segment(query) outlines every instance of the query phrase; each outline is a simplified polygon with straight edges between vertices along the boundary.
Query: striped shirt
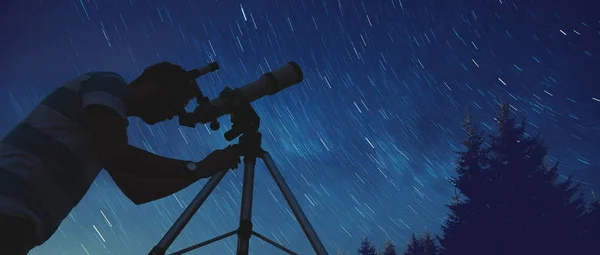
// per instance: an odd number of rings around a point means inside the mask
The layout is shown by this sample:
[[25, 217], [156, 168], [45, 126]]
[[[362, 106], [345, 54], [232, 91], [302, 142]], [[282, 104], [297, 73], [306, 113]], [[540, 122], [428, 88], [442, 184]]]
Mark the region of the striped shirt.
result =
[[0, 141], [0, 213], [30, 219], [36, 224], [36, 239], [38, 245], [49, 239], [74, 207], [78, 204], [102, 169], [90, 145], [90, 139], [82, 124], [82, 112], [87, 105], [100, 104], [111, 108], [127, 120], [124, 100], [127, 83], [120, 75], [110, 72], [94, 72], [81, 75], [67, 82], [47, 96], [33, 111]]

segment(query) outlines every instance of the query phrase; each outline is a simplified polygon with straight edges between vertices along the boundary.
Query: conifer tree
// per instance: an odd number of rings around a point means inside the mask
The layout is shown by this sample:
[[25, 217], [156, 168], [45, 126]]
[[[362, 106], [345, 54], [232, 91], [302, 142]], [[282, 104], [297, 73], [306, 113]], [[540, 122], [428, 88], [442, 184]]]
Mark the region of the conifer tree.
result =
[[598, 253], [599, 249], [598, 242], [600, 239], [600, 200], [592, 189], [592, 201], [587, 208], [586, 213], [584, 217], [584, 221], [585, 225], [583, 229], [583, 235], [585, 236], [583, 245], [585, 250], [585, 254], [594, 254]]
[[450, 214], [442, 229], [443, 235], [440, 241], [443, 255], [466, 254], [581, 254], [581, 223], [580, 217], [583, 212], [583, 201], [581, 196], [575, 197], [579, 188], [570, 177], [564, 182], [558, 182], [558, 162], [552, 166], [547, 165], [547, 151], [541, 139], [527, 134], [524, 120], [518, 125], [515, 119], [509, 115], [510, 105], [502, 104], [500, 113], [496, 118], [498, 133], [490, 138], [489, 147], [482, 148], [483, 141], [467, 117], [465, 125], [468, 137], [465, 143], [466, 151], [460, 154], [457, 166], [457, 177], [453, 182], [464, 198], [449, 205]]
[[[444, 226], [442, 226], [443, 236], [440, 241], [442, 255], [445, 250], [452, 251], [447, 254], [469, 254], [468, 251], [480, 250], [484, 250], [486, 245], [483, 236], [476, 234], [482, 231], [486, 231], [486, 227], [484, 218], [489, 215], [488, 208], [486, 204], [489, 197], [490, 189], [489, 184], [492, 178], [487, 168], [488, 163], [485, 149], [482, 147], [484, 143], [483, 134], [479, 131], [478, 126], [473, 124], [468, 113], [467, 113], [463, 128], [468, 138], [462, 143], [466, 151], [455, 152], [459, 155], [457, 162], [457, 176], [450, 181], [455, 186], [455, 192], [453, 200], [451, 204], [446, 206], [450, 209], [450, 214]], [[465, 246], [463, 241], [467, 237], [471, 242], [470, 246]]]
[[395, 248], [395, 247], [389, 239], [387, 240], [386, 241], [384, 247], [383, 255], [397, 255]]
[[499, 133], [491, 139], [489, 151], [490, 168], [494, 170], [492, 183], [495, 190], [491, 199], [496, 218], [497, 240], [498, 249], [502, 247], [513, 247], [507, 251], [512, 252], [547, 254], [575, 254], [580, 246], [580, 230], [581, 224], [580, 217], [583, 213], [584, 203], [581, 196], [574, 197], [579, 190], [579, 184], [573, 185], [575, 181], [570, 177], [564, 182], [558, 182], [558, 162], [551, 166], [546, 163], [547, 150], [539, 136], [532, 137], [526, 133], [526, 120], [521, 121], [521, 125], [517, 125], [515, 118], [510, 116], [509, 104], [502, 104], [500, 115], [496, 118]]
[[426, 229], [421, 242], [423, 247], [423, 255], [437, 255], [438, 251], [438, 248], [434, 238], [433, 240], [430, 232]]
[[485, 187], [486, 181], [486, 173], [485, 168], [487, 163], [486, 152], [482, 147], [484, 140], [477, 126], [472, 123], [469, 113], [467, 112], [465, 122], [463, 125], [463, 129], [467, 135], [467, 139], [461, 143], [467, 150], [463, 152], [455, 152], [460, 156], [457, 163], [457, 171], [458, 177], [451, 179], [454, 186], [460, 190], [460, 192], [471, 200], [481, 201], [485, 199], [485, 195], [482, 194], [482, 191]]
[[368, 237], [364, 237], [361, 242], [361, 245], [359, 249], [358, 250], [359, 255], [374, 255], [376, 254], [374, 245], [372, 245], [370, 239], [369, 241]]
[[416, 237], [414, 233], [413, 233], [410, 241], [408, 242], [406, 251], [405, 251], [404, 255], [423, 255], [423, 248], [422, 241]]

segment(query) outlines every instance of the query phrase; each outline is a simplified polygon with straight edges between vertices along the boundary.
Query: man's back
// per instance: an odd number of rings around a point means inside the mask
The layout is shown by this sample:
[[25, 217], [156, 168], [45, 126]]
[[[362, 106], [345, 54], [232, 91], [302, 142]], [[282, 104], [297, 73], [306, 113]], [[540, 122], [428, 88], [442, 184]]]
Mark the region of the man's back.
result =
[[0, 213], [29, 219], [35, 223], [37, 237], [36, 244], [42, 243], [54, 233], [62, 221], [83, 197], [102, 168], [90, 143], [90, 138], [83, 126], [81, 116], [84, 107], [93, 104], [100, 104], [110, 107], [126, 119], [124, 99], [127, 84], [118, 74], [105, 72], [83, 74], [68, 82], [50, 94], [20, 123], [0, 141]]

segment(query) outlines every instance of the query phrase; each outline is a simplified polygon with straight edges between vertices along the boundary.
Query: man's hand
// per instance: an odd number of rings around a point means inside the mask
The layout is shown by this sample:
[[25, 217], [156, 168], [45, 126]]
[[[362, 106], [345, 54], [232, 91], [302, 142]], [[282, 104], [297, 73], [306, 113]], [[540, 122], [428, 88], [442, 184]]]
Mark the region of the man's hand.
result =
[[205, 158], [201, 161], [196, 163], [198, 167], [198, 174], [202, 176], [212, 176], [219, 172], [228, 170], [232, 169], [236, 169], [241, 161], [239, 156], [234, 152], [230, 150], [216, 150], [211, 153]]

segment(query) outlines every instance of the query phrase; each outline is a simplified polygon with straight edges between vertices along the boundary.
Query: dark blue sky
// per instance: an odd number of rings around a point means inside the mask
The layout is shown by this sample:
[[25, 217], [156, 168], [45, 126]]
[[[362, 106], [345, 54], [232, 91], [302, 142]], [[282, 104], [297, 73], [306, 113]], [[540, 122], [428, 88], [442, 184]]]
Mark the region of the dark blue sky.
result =
[[[561, 159], [561, 173], [588, 176], [600, 163], [600, 87], [598, 82], [600, 46], [598, 5], [591, 0], [553, 1], [476, 1], [456, 0], [316, 1], [234, 0], [178, 1], [25, 0], [0, 3], [0, 57], [0, 135], [4, 135], [51, 91], [76, 74], [91, 71], [117, 71], [130, 82], [147, 66], [160, 61], [171, 61], [189, 69], [217, 60], [222, 69], [197, 80], [205, 94], [212, 98], [226, 86], [239, 87], [258, 78], [263, 73], [294, 60], [304, 69], [305, 82], [253, 103], [263, 120], [264, 148], [269, 150], [331, 255], [339, 249], [355, 253], [362, 237], [367, 234], [381, 247], [387, 237], [401, 248], [413, 232], [422, 233], [426, 227], [437, 234], [453, 191], [446, 179], [454, 173], [453, 164], [464, 135], [461, 129], [466, 107], [484, 131], [495, 131], [493, 118], [501, 101], [510, 101], [514, 113], [529, 120], [529, 134], [541, 134], [549, 147], [552, 162]], [[51, 239], [31, 254], [145, 254], [154, 246], [203, 185], [201, 181], [176, 195], [137, 207], [120, 192], [104, 171], [84, 198]], [[150, 127], [131, 118], [130, 143], [164, 156], [198, 161], [214, 149], [226, 147], [223, 131], [213, 132], [202, 126], [195, 129], [178, 127], [176, 120]], [[310, 254], [312, 249], [265, 168], [258, 165], [253, 216], [256, 230], [301, 254]], [[237, 228], [241, 195], [241, 170], [227, 175], [172, 247], [177, 250]], [[189, 254], [234, 254], [236, 238], [232, 237]], [[278, 254], [277, 250], [253, 237], [251, 244], [252, 254]], [[583, 180], [592, 184], [600, 181]]]

